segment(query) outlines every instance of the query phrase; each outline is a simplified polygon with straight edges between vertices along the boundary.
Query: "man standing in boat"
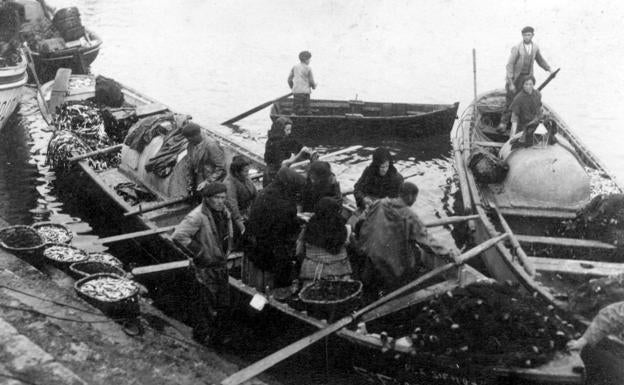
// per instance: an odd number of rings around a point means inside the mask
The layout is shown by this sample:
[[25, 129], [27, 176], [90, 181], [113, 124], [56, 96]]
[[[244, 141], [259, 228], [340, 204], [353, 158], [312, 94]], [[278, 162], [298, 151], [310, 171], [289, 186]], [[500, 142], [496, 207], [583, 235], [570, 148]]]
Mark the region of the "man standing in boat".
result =
[[379, 289], [383, 291], [394, 289], [412, 280], [435, 266], [432, 254], [453, 257], [459, 254], [457, 250], [448, 248], [430, 234], [422, 221], [410, 207], [415, 203], [419, 191], [416, 185], [410, 182], [406, 182], [401, 185], [398, 198], [384, 198], [374, 202], [367, 212], [365, 220], [361, 226], [357, 243], [358, 253], [365, 257], [364, 270], [361, 275], [362, 279], [368, 291]]
[[515, 97], [522, 89], [522, 81], [528, 76], [533, 76], [534, 72], [534, 61], [546, 71], [552, 74], [551, 68], [542, 55], [539, 46], [532, 41], [534, 34], [534, 27], [527, 26], [522, 29], [522, 42], [511, 48], [511, 54], [506, 66], [506, 106], [505, 111], [502, 116], [498, 131], [502, 132], [506, 131], [510, 120], [511, 113], [510, 106]]
[[225, 204], [226, 198], [226, 186], [219, 182], [205, 184], [201, 191], [202, 203], [190, 212], [175, 229], [172, 239], [187, 249], [192, 255], [192, 265], [195, 275], [197, 290], [193, 290], [198, 297], [198, 302], [193, 314], [195, 318], [193, 329], [193, 337], [201, 343], [219, 344], [224, 342], [224, 336], [223, 332], [228, 322], [226, 317], [230, 304], [227, 265], [227, 255], [232, 245], [233, 228], [231, 215]]
[[292, 68], [288, 78], [288, 84], [293, 93], [293, 112], [297, 115], [311, 115], [310, 104], [310, 98], [311, 90], [316, 88], [316, 84], [311, 69], [309, 65], [312, 54], [307, 51], [302, 51], [299, 55], [300, 63], [296, 65]]
[[187, 153], [189, 172], [188, 189], [191, 194], [196, 194], [200, 185], [218, 181], [219, 182], [223, 181], [227, 174], [225, 166], [225, 155], [223, 150], [220, 146], [217, 141], [209, 137], [203, 133], [200, 126], [192, 122], [188, 122], [182, 129], [182, 135], [188, 140]]

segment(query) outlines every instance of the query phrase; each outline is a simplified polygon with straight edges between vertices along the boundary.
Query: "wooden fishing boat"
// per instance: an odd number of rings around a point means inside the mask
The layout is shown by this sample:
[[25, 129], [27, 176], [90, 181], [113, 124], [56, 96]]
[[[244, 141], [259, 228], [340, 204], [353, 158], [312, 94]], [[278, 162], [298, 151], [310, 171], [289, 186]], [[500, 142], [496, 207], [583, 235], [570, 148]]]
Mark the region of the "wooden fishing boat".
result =
[[23, 88], [28, 79], [27, 70], [27, 63], [26, 58], [20, 50], [21, 56], [21, 61], [13, 66], [0, 67], [0, 129], [2, 129], [9, 118], [16, 109], [21, 99]]
[[272, 120], [282, 117], [287, 117], [293, 121], [293, 134], [301, 136], [324, 136], [337, 134], [358, 135], [417, 137], [450, 133], [457, 115], [458, 103], [450, 104], [417, 104], [366, 102], [358, 100], [345, 101], [333, 100], [311, 100], [311, 115], [293, 115], [293, 98], [279, 100], [273, 104], [270, 114]]
[[[529, 291], [546, 299], [560, 309], [574, 313], [577, 320], [586, 326], [596, 312], [579, 314], [576, 302], [579, 288], [588, 285], [594, 279], [624, 273], [624, 261], [619, 257], [614, 244], [585, 237], [575, 238], [559, 230], [576, 220], [577, 211], [584, 208], [594, 196], [602, 192], [609, 194], [623, 193], [622, 187], [600, 161], [580, 140], [571, 129], [551, 107], [544, 105], [545, 114], [557, 128], [556, 143], [548, 144], [549, 134], [535, 135], [533, 146], [509, 151], [509, 134], [501, 134], [496, 129], [504, 109], [505, 90], [496, 90], [478, 96], [461, 117], [453, 140], [454, 156], [465, 212], [479, 214], [481, 220], [472, 223], [474, 242], [481, 242], [503, 231], [513, 231], [515, 239], [508, 244], [500, 244], [484, 253], [483, 260], [491, 276], [497, 279], [516, 282]], [[588, 349], [602, 371], [616, 383], [624, 382], [624, 371], [621, 364], [624, 359], [624, 344], [617, 336], [610, 336], [594, 349]], [[501, 183], [482, 183], [470, 166], [471, 152], [489, 150], [494, 152], [500, 151], [510, 169]]]
[[[140, 184], [156, 195], [161, 202], [177, 197], [186, 195], [184, 179], [186, 157], [180, 155], [171, 175], [166, 178], [159, 178], [145, 171], [144, 166], [147, 160], [156, 153], [162, 144], [162, 137], [156, 137], [140, 153], [124, 145], [121, 150], [121, 163], [120, 167], [97, 171], [90, 167], [87, 160], [77, 161], [80, 171], [90, 178], [107, 197], [126, 215], [137, 209], [124, 200], [114, 191], [117, 184], [130, 182]], [[425, 379], [430, 383], [473, 383], [495, 383], [499, 380], [524, 382], [531, 381], [546, 383], [581, 383], [583, 379], [583, 368], [578, 355], [558, 353], [551, 362], [536, 368], [509, 368], [495, 367], [489, 368], [483, 377], [474, 372], [470, 378], [460, 377], [452, 366], [429, 363], [427, 367], [406, 369], [392, 375], [402, 378], [400, 383], [420, 383]], [[140, 235], [151, 236], [150, 243], [158, 242], [153, 257], [162, 264], [141, 267], [133, 270], [135, 276], [185, 270], [189, 265], [185, 255], [163, 230], [179, 223], [192, 208], [186, 201], [149, 211], [145, 209], [154, 203], [143, 205], [143, 212], [127, 219], [136, 221], [136, 226], [144, 231]], [[397, 354], [409, 354], [411, 347], [402, 336], [392, 336], [388, 339], [379, 334], [366, 332], [361, 326], [358, 330], [343, 328], [338, 331], [337, 335], [365, 352], [363, 356], [376, 357], [375, 363], [387, 362], [386, 366], [372, 369], [358, 365], [358, 372], [385, 384], [392, 383], [384, 372], [392, 365], [396, 365], [393, 356]], [[440, 278], [411, 292], [406, 296], [399, 297], [376, 309], [377, 313], [359, 321], [370, 320], [398, 310], [418, 304], [435, 296], [477, 281], [488, 279], [470, 266], [455, 266], [448, 275], [448, 279]], [[320, 329], [329, 325], [326, 320], [314, 316], [271, 293], [262, 293], [240, 280], [240, 255], [233, 254], [229, 258], [231, 263], [229, 283], [242, 297], [263, 296], [271, 308], [291, 318]], [[65, 100], [83, 100], [94, 96], [93, 78], [77, 75], [60, 84], [62, 76], [56, 84], [50, 83], [43, 86], [42, 91], [46, 101], [59, 102], [58, 95]], [[212, 130], [203, 131], [220, 142], [228, 158], [236, 154], [242, 154], [250, 159], [257, 170], [261, 170], [264, 166], [261, 156], [250, 151]], [[122, 85], [127, 107], [148, 109], [150, 105], [162, 105], [156, 101]], [[131, 238], [122, 234], [117, 240]], [[391, 353], [383, 353], [387, 348]], [[138, 233], [132, 236], [136, 240]]]
[[[33, 61], [38, 75], [41, 82], [46, 82], [54, 78], [56, 73], [59, 68], [71, 68], [75, 74], [85, 74], [89, 72], [89, 67], [97, 57], [103, 42], [99, 36], [92, 31], [85, 29], [84, 36], [74, 41], [66, 41], [62, 38], [58, 38], [64, 43], [51, 49], [47, 49], [42, 46], [30, 46]], [[21, 34], [26, 34], [32, 30], [37, 31], [39, 27], [38, 24], [44, 20], [48, 23], [52, 23], [52, 17], [56, 10], [40, 0], [10, 0], [24, 6], [26, 22], [22, 26]]]

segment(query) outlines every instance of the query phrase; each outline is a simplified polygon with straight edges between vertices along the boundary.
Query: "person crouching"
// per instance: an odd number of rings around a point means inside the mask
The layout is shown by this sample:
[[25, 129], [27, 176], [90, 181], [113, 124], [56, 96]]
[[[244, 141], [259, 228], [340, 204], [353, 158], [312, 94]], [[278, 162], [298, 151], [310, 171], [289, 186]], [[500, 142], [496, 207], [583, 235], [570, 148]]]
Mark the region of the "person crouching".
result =
[[226, 186], [218, 181], [206, 185], [201, 189], [202, 203], [190, 212], [175, 229], [171, 238], [191, 252], [193, 256], [191, 266], [195, 275], [196, 291], [198, 298], [198, 305], [194, 310], [195, 320], [193, 328], [193, 335], [195, 339], [204, 344], [218, 345], [224, 342], [224, 327], [228, 324], [225, 319], [230, 307], [227, 265], [227, 254], [231, 247], [233, 231], [231, 215], [225, 204], [226, 196]]

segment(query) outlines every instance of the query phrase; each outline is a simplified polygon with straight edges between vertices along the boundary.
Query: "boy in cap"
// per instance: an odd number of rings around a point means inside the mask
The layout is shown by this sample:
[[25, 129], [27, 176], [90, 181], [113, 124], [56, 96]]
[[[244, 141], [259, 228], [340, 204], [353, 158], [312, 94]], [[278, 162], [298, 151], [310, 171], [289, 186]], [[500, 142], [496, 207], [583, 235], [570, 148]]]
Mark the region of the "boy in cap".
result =
[[187, 155], [189, 166], [189, 172], [188, 189], [191, 194], [195, 193], [202, 182], [210, 183], [223, 180], [227, 174], [225, 166], [225, 155], [223, 150], [215, 140], [202, 133], [200, 126], [192, 122], [187, 122], [182, 128], [182, 135], [188, 140]]
[[293, 93], [293, 110], [296, 115], [311, 115], [310, 104], [310, 98], [311, 90], [316, 88], [316, 83], [315, 83], [311, 68], [309, 66], [311, 55], [310, 51], [303, 51], [299, 53], [300, 63], [296, 65], [292, 68], [288, 78], [288, 84]]
[[224, 342], [224, 327], [228, 324], [226, 316], [229, 312], [230, 304], [227, 267], [227, 256], [232, 244], [233, 229], [231, 215], [225, 204], [226, 198], [226, 187], [222, 182], [205, 183], [201, 191], [202, 203], [190, 212], [176, 228], [172, 236], [173, 240], [185, 248], [193, 255], [191, 266], [195, 273], [198, 301], [194, 314], [195, 318], [193, 333], [194, 338], [202, 343], [219, 344]]
[[506, 131], [511, 115], [510, 106], [515, 97], [522, 89], [522, 81], [526, 78], [534, 75], [533, 66], [535, 60], [540, 67], [552, 74], [551, 68], [542, 55], [539, 47], [532, 41], [534, 34], [534, 27], [527, 26], [522, 29], [522, 42], [512, 47], [511, 52], [506, 68], [506, 107], [501, 120], [498, 130], [502, 132]]

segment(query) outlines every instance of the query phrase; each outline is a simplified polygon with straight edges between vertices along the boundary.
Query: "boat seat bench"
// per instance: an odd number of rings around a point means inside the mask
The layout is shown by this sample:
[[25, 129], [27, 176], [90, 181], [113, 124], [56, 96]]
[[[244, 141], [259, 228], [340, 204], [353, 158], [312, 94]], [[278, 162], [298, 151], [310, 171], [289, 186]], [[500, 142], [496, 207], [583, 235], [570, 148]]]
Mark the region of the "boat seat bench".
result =
[[542, 271], [552, 273], [562, 273], [578, 275], [607, 276], [616, 275], [624, 273], [624, 263], [613, 263], [582, 260], [533, 257], [528, 258], [538, 271]]
[[558, 246], [577, 247], [594, 248], [610, 250], [614, 250], [616, 247], [611, 244], [593, 240], [578, 239], [572, 238], [564, 238], [540, 236], [525, 235], [515, 234], [518, 241], [522, 243], [533, 243], [554, 245]]

